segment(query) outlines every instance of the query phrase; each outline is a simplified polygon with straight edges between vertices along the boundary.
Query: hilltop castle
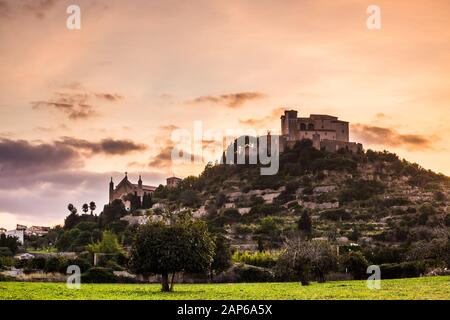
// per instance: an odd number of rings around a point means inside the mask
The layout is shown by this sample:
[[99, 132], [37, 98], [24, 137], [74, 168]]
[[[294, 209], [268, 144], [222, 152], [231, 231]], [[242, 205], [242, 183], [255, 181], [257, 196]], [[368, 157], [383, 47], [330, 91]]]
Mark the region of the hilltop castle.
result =
[[[154, 186], [144, 185], [141, 176], [139, 176], [138, 184], [131, 183], [128, 179], [127, 171], [125, 172], [125, 176], [114, 188], [114, 183], [112, 177], [109, 186], [109, 203], [116, 199], [119, 199], [123, 201], [125, 196], [131, 193], [138, 196], [142, 200], [145, 194], [151, 194], [158, 188]], [[168, 177], [167, 180], [167, 186], [172, 187], [176, 187], [178, 183], [182, 179], [175, 177]]]
[[304, 139], [310, 139], [313, 143], [313, 147], [319, 150], [324, 150], [330, 152], [335, 152], [341, 149], [345, 149], [353, 152], [357, 152], [362, 149], [362, 143], [349, 142], [349, 123], [346, 121], [338, 120], [338, 117], [327, 115], [313, 114], [308, 117], [298, 117], [298, 112], [295, 110], [284, 111], [284, 114], [281, 118], [280, 152], [282, 152], [287, 148], [293, 147], [297, 141]]

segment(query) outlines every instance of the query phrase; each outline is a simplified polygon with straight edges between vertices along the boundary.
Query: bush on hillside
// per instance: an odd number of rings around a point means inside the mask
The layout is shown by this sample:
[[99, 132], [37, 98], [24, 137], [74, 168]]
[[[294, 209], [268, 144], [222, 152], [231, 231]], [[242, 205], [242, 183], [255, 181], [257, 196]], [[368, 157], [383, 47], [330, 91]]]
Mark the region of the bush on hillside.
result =
[[83, 273], [81, 277], [81, 281], [84, 283], [116, 283], [117, 279], [113, 272], [113, 270], [107, 268], [101, 267], [93, 267], [88, 270], [84, 273]]

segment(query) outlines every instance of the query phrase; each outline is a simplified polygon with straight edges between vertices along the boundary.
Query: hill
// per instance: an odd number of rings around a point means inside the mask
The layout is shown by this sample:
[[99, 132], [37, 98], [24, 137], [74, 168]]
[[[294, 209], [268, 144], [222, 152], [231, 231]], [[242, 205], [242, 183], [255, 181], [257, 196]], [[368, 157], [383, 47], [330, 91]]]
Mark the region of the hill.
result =
[[[261, 176], [258, 165], [237, 165], [209, 164], [200, 176], [185, 178], [176, 189], [159, 186], [153, 196], [154, 207], [176, 209], [187, 208], [193, 211], [194, 217], [205, 219], [212, 229], [223, 231], [236, 249], [257, 249], [272, 250], [282, 247], [284, 239], [297, 231], [299, 218], [305, 213], [312, 218], [311, 237], [330, 241], [343, 246], [356, 244], [364, 250], [371, 251], [374, 262], [382, 263], [404, 260], [409, 255], [433, 255], [433, 250], [424, 250], [427, 246], [448, 240], [450, 221], [450, 178], [423, 168], [418, 165], [401, 159], [394, 153], [369, 151], [356, 153], [342, 151], [335, 154], [314, 149], [310, 140], [304, 140], [280, 155], [280, 168], [278, 174], [271, 176]], [[378, 259], [374, 256], [381, 247], [389, 252]]]

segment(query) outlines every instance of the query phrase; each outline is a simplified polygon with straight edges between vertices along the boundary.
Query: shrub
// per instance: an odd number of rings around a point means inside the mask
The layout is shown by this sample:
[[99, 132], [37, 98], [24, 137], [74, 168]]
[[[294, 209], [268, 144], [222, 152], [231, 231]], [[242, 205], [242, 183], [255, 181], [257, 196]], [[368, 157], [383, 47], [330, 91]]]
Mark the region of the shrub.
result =
[[366, 276], [366, 272], [368, 264], [366, 259], [361, 252], [350, 252], [341, 257], [341, 264], [344, 269], [352, 275], [354, 279], [364, 279]]
[[123, 271], [126, 270], [115, 261], [113, 260], [108, 260], [105, 264], [105, 268], [110, 269], [116, 271]]
[[7, 257], [13, 256], [13, 252], [7, 247], [0, 247], [0, 257], [5, 256], [9, 256]]
[[324, 219], [332, 220], [333, 221], [348, 220], [351, 218], [351, 214], [345, 210], [343, 209], [335, 209], [331, 210], [323, 211], [321, 214], [321, 218]]
[[383, 192], [385, 188], [383, 184], [377, 181], [371, 180], [352, 180], [347, 183], [346, 188], [340, 192], [339, 197], [339, 202], [344, 203], [350, 202], [354, 200], [366, 200], [374, 196]]
[[87, 260], [82, 258], [75, 258], [77, 259], [68, 260], [67, 262], [67, 266], [70, 265], [75, 265], [79, 267], [82, 273], [85, 272], [92, 267], [91, 263]]
[[336, 268], [337, 264], [337, 258], [335, 253], [331, 246], [327, 243], [318, 241], [304, 241], [300, 238], [295, 238], [288, 241], [286, 250], [281, 254], [277, 262], [277, 269], [282, 271], [278, 273], [294, 276], [304, 285], [308, 285], [311, 280], [314, 278], [323, 283], [326, 279], [326, 274]]
[[374, 248], [367, 248], [364, 252], [364, 256], [368, 259], [370, 263], [378, 265], [392, 263], [398, 263], [402, 261], [402, 255], [404, 251], [402, 248], [379, 247]]
[[236, 282], [269, 282], [274, 280], [274, 277], [271, 271], [267, 269], [259, 267], [248, 265], [243, 264], [236, 266], [235, 271], [237, 277]]
[[8, 276], [1, 274], [0, 275], [0, 282], [10, 282], [15, 280], [15, 278], [13, 277]]
[[265, 216], [277, 213], [281, 211], [282, 209], [279, 205], [273, 204], [261, 204], [263, 205], [259, 205], [252, 207], [248, 215], [245, 216]]
[[279, 225], [280, 224], [279, 219], [274, 218], [274, 217], [269, 216], [261, 219], [258, 229], [256, 231], [257, 233], [271, 236], [275, 236], [279, 235], [281, 231]]
[[67, 267], [69, 265], [67, 259], [63, 257], [58, 256], [56, 257], [51, 257], [47, 259], [44, 267], [44, 272], [50, 273], [51, 272], [55, 272], [66, 273]]
[[417, 277], [424, 273], [426, 269], [425, 263], [418, 261], [411, 262], [406, 262], [395, 264], [384, 264], [380, 265], [382, 279], [406, 278], [413, 277]]
[[4, 270], [14, 266], [15, 264], [15, 262], [13, 258], [12, 257], [4, 256], [0, 256], [0, 270]]
[[117, 279], [112, 270], [107, 268], [99, 267], [93, 267], [86, 271], [81, 277], [82, 282], [87, 283], [116, 283]]
[[259, 267], [268, 268], [275, 266], [278, 258], [278, 254], [269, 252], [268, 251], [256, 252], [252, 253], [247, 251], [241, 252], [236, 251], [231, 258], [235, 262], [241, 262], [246, 264], [255, 266]]
[[26, 267], [26, 269], [33, 270], [43, 270], [46, 264], [46, 259], [41, 257], [37, 257], [37, 258], [27, 260]]

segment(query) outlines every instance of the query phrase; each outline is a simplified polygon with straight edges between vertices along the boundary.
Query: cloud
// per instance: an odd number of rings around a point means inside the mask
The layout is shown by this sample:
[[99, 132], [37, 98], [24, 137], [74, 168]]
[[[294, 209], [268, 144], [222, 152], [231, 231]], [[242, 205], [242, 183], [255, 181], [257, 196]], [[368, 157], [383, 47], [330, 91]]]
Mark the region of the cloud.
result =
[[2, 0], [0, 3], [0, 16], [4, 16], [11, 17], [18, 13], [29, 13], [33, 14], [37, 18], [41, 19], [45, 18], [46, 13], [50, 10], [56, 5], [57, 1], [55, 0]]
[[34, 110], [45, 108], [52, 109], [68, 114], [69, 119], [75, 120], [80, 119], [85, 119], [98, 115], [92, 103], [96, 100], [102, 100], [108, 102], [115, 102], [123, 98], [121, 96], [115, 93], [93, 92], [84, 90], [79, 83], [72, 83], [61, 88], [65, 89], [69, 89], [69, 92], [55, 92], [54, 97], [48, 100], [32, 101], [31, 104]]
[[390, 147], [403, 147], [409, 150], [420, 150], [432, 148], [433, 141], [436, 137], [413, 134], [401, 134], [394, 129], [390, 128], [360, 124], [351, 124], [352, 133], [365, 143], [389, 146]]
[[277, 119], [279, 119], [286, 109], [286, 108], [281, 107], [271, 111], [270, 114], [269, 114], [262, 118], [254, 119], [248, 119], [244, 120], [240, 119], [239, 122], [240, 123], [244, 125], [253, 126], [253, 127], [264, 126]]
[[159, 127], [161, 130], [166, 131], [172, 131], [178, 129], [179, 129], [179, 127], [175, 125], [171, 124], [169, 125], [163, 125]]
[[60, 144], [50, 143], [33, 144], [27, 141], [23, 140], [0, 139], [0, 171], [3, 175], [8, 172], [36, 172], [51, 171], [82, 166], [83, 162], [78, 152], [69, 147]]
[[91, 155], [97, 154], [116, 155], [122, 155], [127, 154], [133, 152], [146, 150], [147, 146], [143, 144], [139, 144], [134, 142], [130, 140], [121, 140], [109, 138], [103, 139], [97, 142], [93, 142], [81, 139], [70, 137], [63, 137], [56, 143], [66, 146], [87, 151]]
[[153, 157], [147, 165], [151, 168], [155, 167], [160, 169], [163, 168], [168, 168], [172, 166], [172, 151], [174, 147], [173, 143], [171, 141], [167, 141], [165, 146], [162, 147], [157, 154]]
[[[155, 141], [158, 141], [158, 147], [156, 150], [156, 154], [149, 160], [148, 165], [149, 168], [166, 169], [170, 168], [177, 164], [181, 164], [176, 160], [172, 158], [172, 153], [174, 149], [179, 149], [179, 155], [190, 159], [192, 160], [194, 159], [194, 155], [182, 148], [179, 148], [180, 146], [169, 138], [166, 137], [171, 136], [169, 132], [173, 130], [179, 129], [179, 127], [172, 125], [166, 125], [160, 127], [160, 133], [155, 137]], [[185, 146], [188, 148], [191, 146]]]
[[238, 93], [226, 94], [215, 96], [201, 96], [186, 102], [192, 104], [202, 104], [209, 103], [214, 104], [223, 105], [229, 108], [238, 108], [242, 106], [247, 102], [253, 100], [265, 98], [265, 94], [258, 92], [242, 92]]

